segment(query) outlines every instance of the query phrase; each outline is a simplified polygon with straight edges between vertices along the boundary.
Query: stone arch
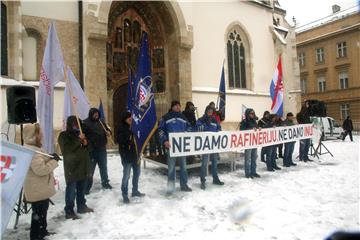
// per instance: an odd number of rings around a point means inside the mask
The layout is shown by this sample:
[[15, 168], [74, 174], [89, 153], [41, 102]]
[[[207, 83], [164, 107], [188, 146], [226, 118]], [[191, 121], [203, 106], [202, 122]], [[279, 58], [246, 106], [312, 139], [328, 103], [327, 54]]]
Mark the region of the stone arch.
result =
[[224, 34], [224, 38], [225, 48], [224, 48], [226, 59], [226, 71], [225, 75], [227, 80], [229, 79], [227, 65], [228, 67], [228, 59], [227, 48], [226, 44], [228, 39], [228, 34], [234, 29], [238, 31], [242, 37], [242, 43], [243, 41], [245, 47], [246, 65], [246, 78], [247, 76], [246, 85], [247, 83], [246, 89], [253, 90], [253, 86], [254, 86], [253, 82], [252, 61], [252, 51], [253, 53], [252, 46], [253, 46], [251, 40], [250, 35], [246, 28], [242, 23], [238, 21], [235, 21], [230, 23], [226, 29]]
[[[40, 31], [33, 27], [25, 27], [26, 35], [27, 35], [26, 37], [34, 38], [36, 41], [36, 79], [38, 79], [39, 79], [39, 75], [42, 58], [42, 54], [41, 54], [43, 50], [42, 49], [43, 43], [42, 45], [43, 39]], [[35, 79], [31, 79], [31, 80], [35, 80]]]

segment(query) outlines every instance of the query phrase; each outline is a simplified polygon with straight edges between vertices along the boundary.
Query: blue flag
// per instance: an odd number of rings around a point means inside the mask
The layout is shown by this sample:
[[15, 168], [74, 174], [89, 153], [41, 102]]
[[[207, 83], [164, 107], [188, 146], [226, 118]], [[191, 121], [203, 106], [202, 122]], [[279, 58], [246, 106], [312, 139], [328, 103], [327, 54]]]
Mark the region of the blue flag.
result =
[[105, 119], [105, 115], [103, 106], [101, 98], [100, 97], [100, 102], [98, 110], [99, 110], [99, 119], [103, 122], [105, 123], [106, 122]]
[[224, 70], [224, 64], [223, 64], [221, 76], [219, 89], [218, 104], [218, 108], [221, 115], [221, 119], [223, 120], [225, 119], [225, 115], [226, 97], [225, 83]]
[[128, 77], [127, 96], [127, 111], [132, 111], [132, 106], [134, 103], [134, 96], [133, 92], [134, 86], [133, 88], [134, 81], [131, 69], [129, 67], [128, 73]]
[[143, 32], [140, 53], [137, 68], [137, 72], [133, 81], [133, 86], [134, 100], [131, 112], [132, 112], [133, 122], [131, 128], [135, 136], [135, 140], [137, 151], [140, 156], [144, 149], [146, 145], [155, 131], [157, 127], [157, 122], [153, 89], [152, 86], [151, 59], [149, 54], [149, 50], [147, 34], [146, 32]]

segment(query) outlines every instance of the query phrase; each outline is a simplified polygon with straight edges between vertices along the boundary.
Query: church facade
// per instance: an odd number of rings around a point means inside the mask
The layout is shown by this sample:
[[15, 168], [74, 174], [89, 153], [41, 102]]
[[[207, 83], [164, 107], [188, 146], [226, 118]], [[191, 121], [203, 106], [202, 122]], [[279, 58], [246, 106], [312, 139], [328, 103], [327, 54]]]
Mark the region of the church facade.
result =
[[[185, 106], [186, 101], [192, 101], [198, 108], [198, 113], [201, 117], [207, 104], [212, 101], [217, 102], [218, 91], [222, 67], [224, 64], [226, 85], [226, 118], [224, 124], [224, 129], [234, 129], [241, 119], [242, 105], [254, 108], [260, 118], [263, 111], [270, 109], [271, 101], [269, 90], [270, 83], [280, 54], [282, 59], [284, 88], [284, 112], [297, 112], [300, 106], [301, 97], [298, 62], [296, 58], [295, 37], [294, 29], [285, 21], [285, 12], [277, 1], [233, 1], [211, 2], [194, 1], [190, 2], [162, 1], [94, 1], [72, 2], [1, 2], [2, 11], [6, 12], [7, 18], [1, 21], [7, 26], [6, 35], [1, 37], [7, 39], [7, 56], [3, 56], [7, 64], [2, 75], [18, 80], [25, 80], [37, 87], [48, 27], [51, 19], [55, 19], [57, 31], [66, 64], [70, 66], [83, 87], [91, 105], [97, 107], [101, 98], [104, 105], [106, 116], [110, 126], [116, 127], [119, 120], [119, 113], [125, 109], [129, 71], [135, 74], [142, 32], [148, 32], [156, 107], [158, 118], [168, 111], [171, 100], [179, 100]], [[61, 128], [62, 110], [60, 106], [55, 114], [55, 127]], [[61, 93], [54, 102], [62, 105]], [[64, 87], [58, 86], [55, 91], [62, 92]]]

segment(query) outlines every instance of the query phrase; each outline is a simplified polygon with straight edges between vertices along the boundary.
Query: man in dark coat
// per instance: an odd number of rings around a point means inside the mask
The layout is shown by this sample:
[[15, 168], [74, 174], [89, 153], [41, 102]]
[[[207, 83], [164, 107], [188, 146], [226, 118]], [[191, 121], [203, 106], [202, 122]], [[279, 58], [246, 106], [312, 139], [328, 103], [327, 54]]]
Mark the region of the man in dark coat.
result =
[[[302, 139], [301, 141], [300, 139], [299, 156], [299, 160], [304, 162], [311, 161], [308, 156], [308, 154], [310, 147], [310, 139]], [[309, 111], [309, 104], [306, 102], [302, 107], [300, 111], [296, 116], [298, 124], [307, 124], [311, 123]]]
[[63, 155], [64, 165], [64, 173], [66, 182], [65, 199], [65, 209], [66, 219], [78, 219], [78, 217], [74, 211], [74, 202], [76, 197], [77, 209], [77, 213], [82, 213], [93, 212], [93, 209], [87, 207], [85, 197], [85, 187], [87, 179], [90, 175], [90, 161], [88, 149], [88, 142], [84, 134], [80, 133], [78, 124], [75, 116], [69, 116], [67, 120], [66, 131], [61, 132], [58, 138], [58, 142]]
[[[244, 165], [245, 171], [245, 177], [248, 178], [260, 177], [260, 175], [256, 173], [256, 166], [257, 152], [257, 148], [252, 148], [254, 149], [246, 149], [245, 152], [245, 167]], [[242, 120], [240, 124], [240, 130], [246, 130], [257, 129], [257, 124], [256, 120], [257, 118], [253, 109], [251, 108], [247, 108], [245, 112], [245, 119]]]
[[86, 191], [86, 194], [89, 194], [93, 183], [93, 175], [97, 164], [98, 164], [100, 172], [102, 187], [105, 189], [112, 189], [112, 187], [109, 183], [107, 168], [107, 151], [106, 153], [107, 136], [110, 135], [110, 130], [106, 126], [106, 124], [102, 122], [99, 118], [99, 110], [95, 108], [91, 108], [89, 112], [88, 118], [84, 122], [84, 131], [85, 135], [89, 142], [90, 153], [91, 163], [91, 176], [88, 180]]
[[134, 135], [131, 130], [132, 118], [130, 112], [123, 112], [121, 118], [121, 122], [117, 132], [116, 139], [119, 145], [119, 152], [121, 157], [121, 161], [123, 166], [123, 175], [121, 187], [123, 199], [123, 203], [129, 203], [130, 201], [128, 197], [128, 183], [130, 176], [131, 169], [133, 169], [132, 188], [132, 197], [144, 197], [145, 195], [138, 190], [138, 185], [140, 173], [140, 163], [136, 148]]
[[[298, 165], [294, 163], [292, 159], [293, 151], [294, 151], [295, 141], [293, 142], [289, 142], [285, 143], [284, 155], [283, 162], [283, 166], [286, 167], [294, 166]], [[286, 119], [283, 123], [284, 126], [291, 126], [295, 125], [294, 121], [294, 117], [293, 113], [289, 112], [290, 113], [287, 113]]]
[[350, 140], [353, 141], [352, 130], [353, 132], [353, 124], [351, 119], [349, 115], [346, 119], [345, 121], [344, 119], [343, 126], [344, 132], [342, 140], [344, 141], [347, 135], [349, 134]]
[[[268, 111], [264, 111], [263, 116], [258, 122], [258, 127], [261, 128], [269, 128], [270, 126], [271, 121], [270, 116], [270, 112]], [[265, 160], [265, 156], [267, 153], [268, 147], [262, 147], [261, 150], [261, 160], [262, 162], [266, 162]]]
[[195, 109], [196, 111], [194, 104], [192, 102], [188, 101], [186, 104], [185, 110], [182, 112], [183, 114], [191, 125], [193, 128], [196, 124]]

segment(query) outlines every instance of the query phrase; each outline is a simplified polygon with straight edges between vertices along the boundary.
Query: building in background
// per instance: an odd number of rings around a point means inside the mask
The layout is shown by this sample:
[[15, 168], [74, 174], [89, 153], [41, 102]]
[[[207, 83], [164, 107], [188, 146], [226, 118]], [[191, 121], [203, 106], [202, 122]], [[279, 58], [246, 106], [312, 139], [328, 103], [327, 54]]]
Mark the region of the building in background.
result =
[[[224, 61], [227, 98], [225, 129], [235, 129], [241, 119], [242, 105], [254, 108], [259, 115], [272, 106], [269, 91], [270, 83], [280, 53], [282, 55], [284, 88], [284, 112], [297, 112], [300, 105], [299, 67], [296, 56], [295, 39], [295, 29], [285, 21], [286, 10], [282, 9], [278, 1], [253, 1], [190, 2], [164, 1], [86, 1], [1, 1], [2, 19], [2, 38], [7, 40], [2, 46], [2, 65], [2, 75], [18, 80], [26, 80], [34, 86], [38, 85], [39, 75], [49, 23], [52, 19], [56, 21], [56, 28], [66, 64], [70, 66], [83, 87], [92, 106], [98, 106], [101, 96], [110, 126], [115, 128], [119, 122], [119, 113], [125, 109], [126, 103], [128, 70], [136, 71], [136, 66], [142, 30], [148, 32], [152, 61], [153, 84], [156, 92], [155, 97], [158, 118], [168, 111], [171, 100], [179, 99], [184, 107], [186, 101], [193, 101], [198, 108], [201, 116], [207, 104], [212, 101], [217, 101], [221, 70]], [[58, 85], [55, 100], [56, 107], [54, 128], [60, 129], [62, 125], [63, 98], [62, 100], [63, 85]]]
[[297, 29], [296, 30], [297, 51], [300, 68], [300, 81], [302, 93], [302, 102], [313, 99], [321, 100], [325, 102], [327, 109], [327, 115], [333, 117], [341, 124], [344, 119], [350, 115], [357, 130], [360, 130], [360, 16], [358, 6], [341, 11], [340, 6], [334, 5], [332, 15]]

